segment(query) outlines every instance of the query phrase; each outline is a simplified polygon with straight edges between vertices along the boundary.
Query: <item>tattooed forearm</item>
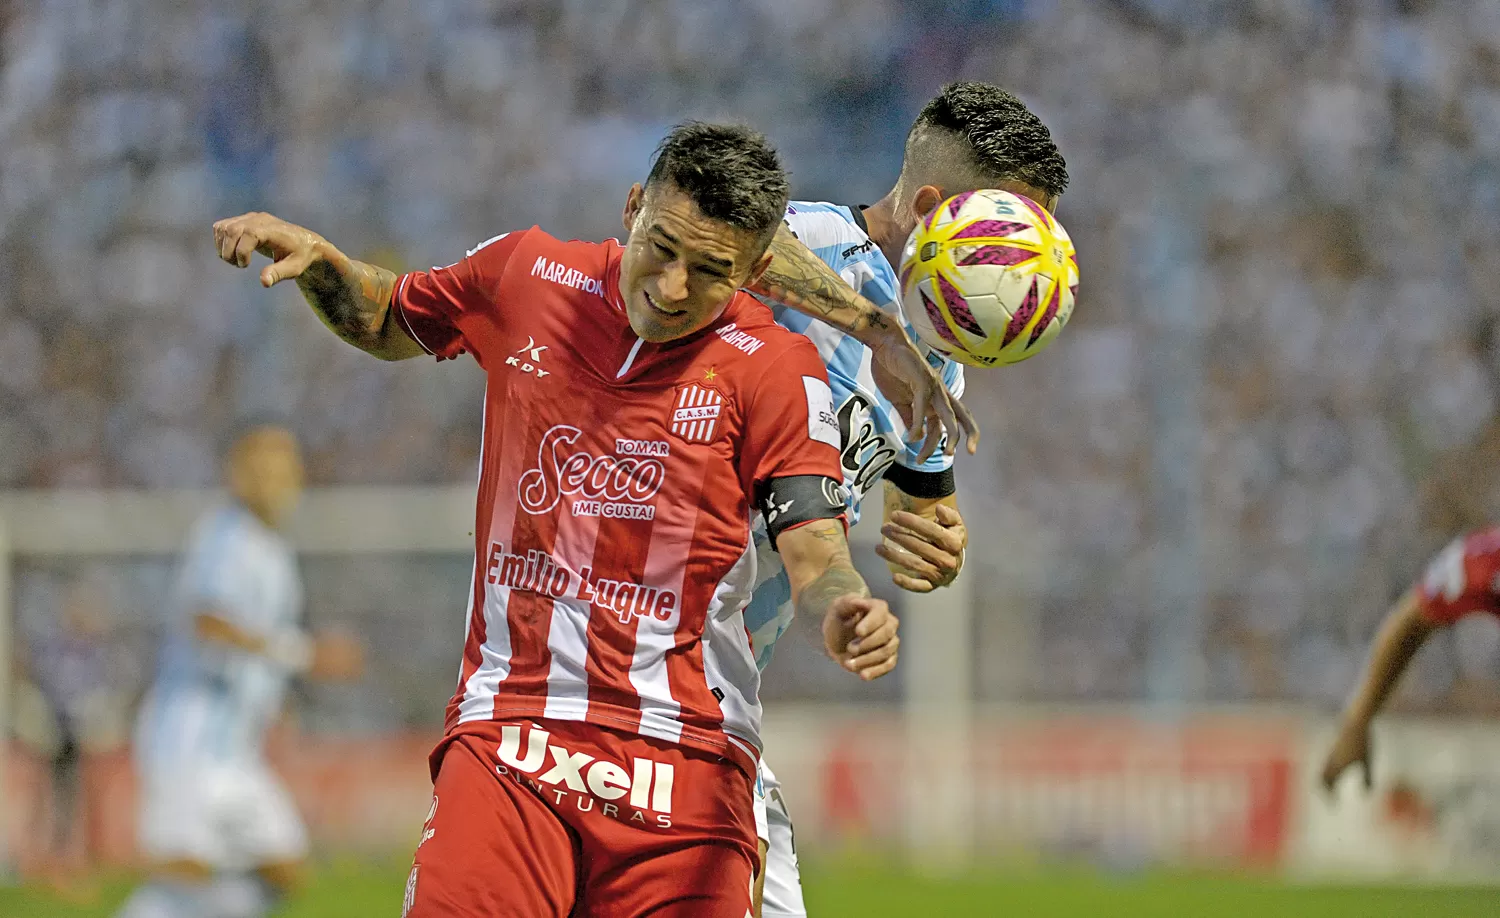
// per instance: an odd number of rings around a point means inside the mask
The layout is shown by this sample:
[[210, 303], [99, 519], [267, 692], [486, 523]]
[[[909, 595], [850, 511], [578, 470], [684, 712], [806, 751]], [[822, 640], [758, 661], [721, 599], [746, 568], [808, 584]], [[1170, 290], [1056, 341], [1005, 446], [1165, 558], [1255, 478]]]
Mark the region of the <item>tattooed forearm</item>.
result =
[[396, 275], [391, 271], [351, 259], [330, 247], [324, 259], [313, 263], [297, 280], [301, 292], [319, 318], [343, 340], [373, 355], [387, 359], [400, 359], [414, 355], [413, 343], [390, 326], [393, 321], [390, 310]]
[[842, 596], [853, 595], [867, 597], [871, 595], [867, 585], [859, 573], [852, 568], [845, 551], [843, 564], [834, 564], [801, 590], [796, 600], [796, 610], [798, 615], [822, 617], [833, 602]]
[[769, 247], [774, 259], [761, 278], [749, 287], [751, 291], [781, 303], [795, 310], [824, 321], [862, 341], [889, 333], [899, 327], [890, 316], [854, 291], [836, 272], [813, 254], [783, 223]]
[[894, 512], [901, 511], [919, 513], [926, 509], [923, 505], [931, 502], [922, 500], [904, 492], [889, 481], [884, 481], [884, 499], [885, 513], [884, 518], [888, 520]]
[[866, 597], [870, 595], [867, 585], [853, 564], [843, 524], [836, 520], [820, 520], [782, 533], [778, 540], [778, 547], [792, 582], [796, 613], [822, 616], [833, 601], [842, 596], [851, 595]]
[[903, 490], [889, 480], [884, 480], [884, 519], [889, 521], [895, 512], [902, 511], [914, 514], [929, 519], [937, 519], [937, 507], [944, 504], [957, 512], [958, 504], [956, 493], [938, 498], [917, 497]]

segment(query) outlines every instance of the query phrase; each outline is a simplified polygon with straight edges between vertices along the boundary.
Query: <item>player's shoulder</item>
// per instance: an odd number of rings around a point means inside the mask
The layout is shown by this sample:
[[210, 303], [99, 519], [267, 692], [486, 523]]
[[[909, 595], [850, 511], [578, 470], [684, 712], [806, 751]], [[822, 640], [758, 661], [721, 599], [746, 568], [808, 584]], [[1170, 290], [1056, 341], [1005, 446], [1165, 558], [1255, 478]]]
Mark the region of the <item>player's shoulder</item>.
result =
[[560, 252], [574, 253], [582, 257], [605, 257], [611, 250], [617, 251], [621, 248], [618, 240], [612, 238], [601, 241], [586, 240], [576, 238], [564, 239], [554, 235], [539, 226], [534, 226], [515, 234], [523, 237], [521, 241], [525, 244], [533, 247], [549, 249]]
[[835, 258], [850, 258], [875, 248], [857, 207], [826, 202], [796, 201], [788, 203], [784, 221], [796, 237], [826, 261]]
[[846, 222], [853, 222], [855, 219], [852, 207], [827, 201], [793, 200], [788, 203], [786, 210], [787, 218], [811, 219], [823, 215], [830, 215]]
[[788, 329], [779, 324], [772, 309], [753, 295], [741, 291], [735, 295], [739, 301], [731, 322], [716, 329], [721, 338], [729, 336], [731, 330], [754, 336], [758, 343], [746, 351], [747, 356], [759, 356], [763, 347], [767, 354], [783, 354], [792, 350], [809, 350], [816, 355], [816, 348], [805, 335]]
[[826, 376], [823, 362], [815, 345], [805, 335], [785, 328], [777, 323], [771, 309], [750, 295], [739, 293], [746, 302], [740, 303], [731, 320], [715, 327], [711, 333], [719, 339], [715, 347], [730, 381], [752, 388], [757, 387], [761, 379], [771, 374], [816, 372]]
[[243, 517], [245, 511], [232, 501], [212, 505], [200, 513], [193, 524], [189, 536], [190, 545], [201, 548], [208, 548], [217, 543], [222, 544], [237, 541], [243, 538], [246, 532]]
[[258, 564], [262, 559], [281, 554], [290, 554], [291, 550], [285, 540], [254, 519], [249, 511], [236, 501], [228, 500], [205, 509], [194, 522], [185, 545], [184, 560], [189, 570], [199, 571], [202, 577], [211, 571], [221, 577], [228, 569], [247, 564]]
[[581, 263], [606, 263], [612, 255], [618, 254], [621, 247], [616, 239], [608, 239], [601, 242], [574, 238], [566, 239], [555, 236], [538, 226], [512, 234], [521, 237], [516, 240], [519, 252], [523, 248], [526, 252], [576, 260]]
[[576, 239], [563, 240], [538, 227], [509, 234], [515, 238], [508, 255], [510, 278], [538, 282], [543, 288], [558, 287], [562, 293], [582, 293], [607, 298], [607, 278], [612, 262], [618, 261], [621, 245], [612, 239], [601, 242]]

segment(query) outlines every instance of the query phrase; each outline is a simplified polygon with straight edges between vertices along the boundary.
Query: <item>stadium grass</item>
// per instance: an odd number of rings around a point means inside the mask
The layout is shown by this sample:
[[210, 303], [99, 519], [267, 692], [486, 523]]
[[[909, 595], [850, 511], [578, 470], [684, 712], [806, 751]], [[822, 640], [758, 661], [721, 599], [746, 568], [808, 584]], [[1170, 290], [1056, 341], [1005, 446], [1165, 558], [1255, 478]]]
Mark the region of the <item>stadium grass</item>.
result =
[[[1465, 887], [1406, 888], [1398, 887], [1291, 885], [1267, 878], [1151, 873], [1118, 877], [1082, 869], [970, 874], [948, 878], [923, 878], [890, 864], [813, 861], [804, 865], [809, 911], [814, 918], [880, 918], [884, 916], [1012, 916], [1034, 918], [1387, 918], [1427, 915], [1461, 918], [1500, 915], [1500, 889]], [[398, 915], [407, 870], [403, 865], [342, 862], [320, 866], [308, 891], [280, 912], [277, 918], [367, 918]], [[108, 918], [130, 889], [128, 878], [105, 883], [95, 901], [83, 905], [27, 888], [0, 888], [0, 916], [7, 918]]]

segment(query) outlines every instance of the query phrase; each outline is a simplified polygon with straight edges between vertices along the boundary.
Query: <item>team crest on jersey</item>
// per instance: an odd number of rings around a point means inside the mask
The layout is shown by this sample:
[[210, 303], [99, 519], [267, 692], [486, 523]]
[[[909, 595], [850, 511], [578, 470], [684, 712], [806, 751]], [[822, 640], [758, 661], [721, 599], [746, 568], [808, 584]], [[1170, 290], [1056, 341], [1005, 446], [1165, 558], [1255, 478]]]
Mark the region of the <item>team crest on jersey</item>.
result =
[[670, 428], [673, 434], [688, 442], [707, 443], [714, 437], [723, 407], [724, 397], [714, 389], [696, 384], [689, 384], [679, 388], [671, 417]]

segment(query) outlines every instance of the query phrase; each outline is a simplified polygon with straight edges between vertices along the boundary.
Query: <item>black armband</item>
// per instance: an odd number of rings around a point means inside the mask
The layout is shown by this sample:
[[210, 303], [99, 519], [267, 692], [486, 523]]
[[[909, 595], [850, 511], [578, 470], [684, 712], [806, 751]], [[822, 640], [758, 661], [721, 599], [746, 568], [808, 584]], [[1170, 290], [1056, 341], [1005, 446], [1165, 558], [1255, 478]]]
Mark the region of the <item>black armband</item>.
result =
[[913, 470], [897, 464], [892, 464], [885, 473], [884, 478], [903, 492], [915, 498], [934, 499], [952, 496], [956, 491], [956, 482], [952, 468], [936, 472]]
[[845, 515], [848, 491], [841, 481], [818, 475], [800, 475], [770, 479], [758, 503], [773, 545], [782, 531], [816, 520], [841, 518]]

